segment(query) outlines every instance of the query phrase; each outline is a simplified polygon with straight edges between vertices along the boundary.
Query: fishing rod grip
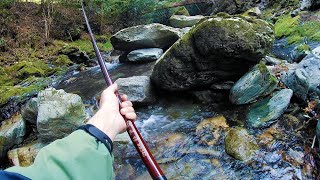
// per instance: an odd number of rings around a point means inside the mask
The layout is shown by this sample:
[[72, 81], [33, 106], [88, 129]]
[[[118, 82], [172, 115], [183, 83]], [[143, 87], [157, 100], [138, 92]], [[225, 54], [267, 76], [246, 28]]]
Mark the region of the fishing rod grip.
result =
[[[139, 154], [147, 169], [151, 176], [154, 180], [167, 180], [167, 179], [148, 148], [137, 128], [132, 120], [128, 120], [125, 116], [122, 115], [127, 125], [127, 131], [135, 147]], [[104, 61], [103, 60], [92, 32], [86, 13], [84, 8], [83, 1], [81, 1], [81, 4], [83, 13], [86, 23], [88, 30], [92, 43], [94, 49], [98, 60], [98, 62], [107, 85], [109, 86], [113, 84], [113, 82], [108, 73], [107, 68]], [[117, 90], [114, 94], [118, 97], [119, 107], [122, 101], [118, 91]]]

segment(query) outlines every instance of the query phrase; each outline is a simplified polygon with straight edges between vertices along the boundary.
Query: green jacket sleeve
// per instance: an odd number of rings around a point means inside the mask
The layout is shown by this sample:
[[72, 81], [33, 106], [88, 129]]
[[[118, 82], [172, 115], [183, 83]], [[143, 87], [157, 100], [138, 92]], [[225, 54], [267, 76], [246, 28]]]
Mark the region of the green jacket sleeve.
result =
[[62, 180], [66, 179], [87, 180], [91, 179], [98, 180], [113, 179], [113, 155], [111, 155], [105, 145], [95, 139], [96, 138], [81, 130], [77, 130], [63, 139], [57, 140], [40, 150], [35, 160], [34, 164], [28, 167], [13, 167], [6, 169], [6, 171], [18, 173], [32, 179], [38, 180], [47, 179], [45, 180], [57, 179]]

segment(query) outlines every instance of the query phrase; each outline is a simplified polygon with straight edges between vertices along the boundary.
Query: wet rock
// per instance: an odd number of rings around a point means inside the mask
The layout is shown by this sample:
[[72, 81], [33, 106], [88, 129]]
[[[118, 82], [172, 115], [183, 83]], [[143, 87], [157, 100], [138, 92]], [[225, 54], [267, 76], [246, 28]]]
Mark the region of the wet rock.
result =
[[205, 18], [205, 17], [201, 15], [193, 16], [178, 15], [174, 15], [172, 16], [171, 16], [169, 20], [170, 20], [170, 25], [173, 27], [180, 28], [191, 27], [196, 24], [201, 20]]
[[311, 50], [311, 49], [308, 45], [304, 44], [302, 44], [294, 48], [291, 52], [289, 56], [289, 62], [294, 62], [299, 63], [303, 58], [309, 54], [310, 54]]
[[250, 160], [258, 149], [258, 146], [255, 140], [252, 136], [248, 134], [247, 130], [243, 128], [238, 127], [230, 130], [227, 134], [225, 138], [225, 149], [228, 154], [237, 159], [241, 160], [246, 161]]
[[294, 71], [292, 70], [287, 72], [285, 76], [282, 77], [282, 81], [286, 86], [292, 90], [293, 90], [295, 96], [304, 101], [307, 97], [309, 90], [309, 85], [310, 87], [309, 80], [309, 76], [307, 72], [303, 69], [295, 69]]
[[286, 155], [285, 159], [292, 164], [297, 167], [301, 167], [299, 166], [303, 165], [304, 161], [304, 153], [302, 152], [297, 151], [290, 148], [287, 154]]
[[201, 144], [205, 144], [209, 146], [211, 146], [215, 144], [219, 141], [221, 136], [225, 130], [229, 127], [224, 116], [218, 116], [212, 118], [206, 119], [202, 121], [197, 125], [196, 130], [196, 134], [199, 139], [200, 139], [199, 142]]
[[233, 81], [238, 79], [247, 72], [250, 67], [254, 65], [268, 52], [272, 45], [274, 37], [272, 29], [270, 25], [264, 21], [238, 16], [232, 16], [225, 14], [220, 15], [204, 20], [186, 34], [169, 49], [165, 53], [157, 62], [152, 74], [151, 79], [159, 88], [172, 91], [188, 90], [195, 89], [200, 86], [202, 88], [208, 88], [214, 83], [222, 83], [226, 81]]
[[36, 124], [37, 120], [38, 108], [38, 103], [37, 98], [33, 98], [31, 99], [30, 99], [22, 109], [21, 114], [23, 119], [30, 122], [30, 123], [35, 124]]
[[132, 62], [136, 62], [155, 61], [160, 58], [163, 53], [163, 50], [159, 48], [150, 48], [148, 49], [143, 49], [135, 50], [131, 52], [127, 55], [128, 61]]
[[165, 49], [169, 48], [172, 44], [178, 40], [180, 36], [180, 31], [174, 28], [163, 25], [161, 24], [156, 23], [152, 24], [146, 25], [141, 25], [127, 28], [120, 31], [115, 34], [111, 37], [111, 42], [114, 48], [118, 50], [128, 51], [132, 51], [137, 49], [152, 48], [158, 48]]
[[309, 93], [314, 93], [320, 96], [320, 54], [320, 46], [317, 48], [316, 48], [299, 63], [297, 68], [299, 69], [300, 68], [305, 70], [309, 77]]
[[39, 140], [44, 143], [53, 141], [57, 139], [62, 138], [68, 135], [75, 130], [84, 123], [85, 117], [85, 109], [81, 97], [75, 94], [67, 93], [63, 90], [55, 90], [54, 88], [50, 88], [43, 91], [39, 92], [38, 97], [38, 104], [37, 127]]
[[123, 144], [127, 144], [131, 142], [130, 136], [129, 136], [127, 132], [123, 132], [125, 133], [118, 134], [115, 139], [114, 142], [120, 143]]
[[20, 144], [23, 140], [24, 136], [26, 132], [26, 127], [25, 123], [20, 114], [16, 114], [11, 118], [2, 122], [0, 128], [0, 158], [1, 158], [5, 157], [8, 150], [14, 146]]
[[133, 104], [140, 105], [148, 105], [153, 103], [156, 101], [156, 97], [152, 89], [150, 78], [151, 77], [145, 76], [132, 76], [134, 77], [124, 78], [120, 78], [114, 83], [117, 83], [119, 88], [119, 92], [122, 94], [126, 94], [127, 95], [129, 100], [133, 102]]
[[280, 91], [275, 93], [274, 93], [272, 97], [269, 97], [259, 101], [255, 103], [251, 106], [247, 115], [247, 125], [255, 128], [264, 127], [269, 125], [276, 121], [284, 112], [287, 108], [290, 102], [290, 100], [294, 92], [290, 89], [284, 89]]
[[26, 167], [32, 165], [38, 153], [38, 152], [46, 145], [38, 142], [34, 142], [25, 146], [15, 149], [9, 151], [8, 153], [8, 157], [11, 163], [15, 166], [19, 166]]
[[256, 100], [258, 97], [267, 95], [269, 94], [277, 87], [278, 81], [276, 77], [272, 75], [264, 64], [260, 63], [254, 67], [246, 74], [237, 81], [231, 89], [229, 98], [232, 103], [235, 104], [247, 104], [252, 102]]

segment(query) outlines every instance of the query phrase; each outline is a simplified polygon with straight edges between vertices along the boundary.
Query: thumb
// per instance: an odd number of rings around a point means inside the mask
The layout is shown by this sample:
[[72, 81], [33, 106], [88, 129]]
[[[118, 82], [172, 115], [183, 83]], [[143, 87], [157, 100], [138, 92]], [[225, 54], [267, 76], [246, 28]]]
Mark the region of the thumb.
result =
[[116, 85], [115, 83], [111, 85], [107, 88], [107, 90], [109, 93], [113, 93], [114, 94], [118, 89], [117, 83]]

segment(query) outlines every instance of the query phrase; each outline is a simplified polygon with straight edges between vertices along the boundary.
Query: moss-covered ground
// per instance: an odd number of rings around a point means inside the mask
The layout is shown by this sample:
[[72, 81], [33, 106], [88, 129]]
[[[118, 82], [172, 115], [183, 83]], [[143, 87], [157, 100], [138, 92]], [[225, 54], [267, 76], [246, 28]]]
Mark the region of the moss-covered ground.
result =
[[300, 43], [307, 40], [308, 41], [320, 41], [320, 21], [316, 20], [312, 20], [304, 21], [302, 20], [301, 15], [295, 16], [297, 17], [292, 17], [288, 14], [281, 17], [278, 20], [275, 24], [275, 34], [278, 39], [285, 37], [289, 38], [288, 39], [288, 44], [293, 44]]
[[[12, 49], [10, 52], [0, 52], [0, 102], [0, 106], [6, 103], [12, 96], [22, 96], [42, 90], [50, 84], [52, 80], [49, 76], [56, 76], [63, 75], [67, 70], [70, 65], [75, 64], [67, 57], [69, 56], [59, 53], [63, 49], [76, 47], [76, 48], [87, 53], [91, 58], [95, 56], [91, 42], [88, 36], [85, 36], [77, 41], [70, 41], [54, 40], [47, 46], [43, 48], [36, 48], [24, 47]], [[99, 48], [102, 52], [111, 50], [112, 46], [109, 40], [110, 36], [105, 36], [101, 35], [96, 37]]]

